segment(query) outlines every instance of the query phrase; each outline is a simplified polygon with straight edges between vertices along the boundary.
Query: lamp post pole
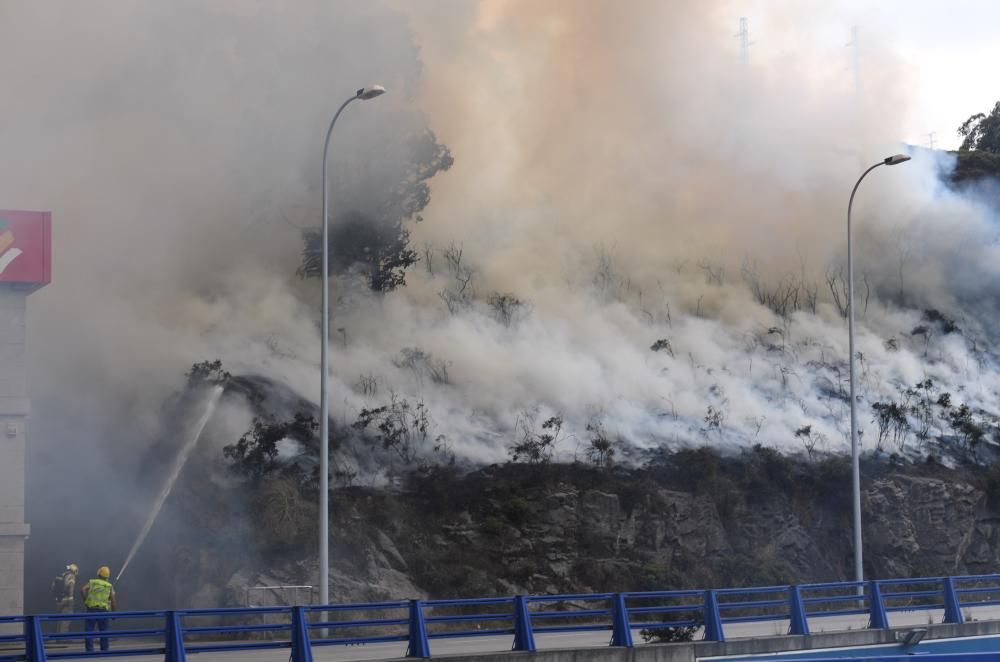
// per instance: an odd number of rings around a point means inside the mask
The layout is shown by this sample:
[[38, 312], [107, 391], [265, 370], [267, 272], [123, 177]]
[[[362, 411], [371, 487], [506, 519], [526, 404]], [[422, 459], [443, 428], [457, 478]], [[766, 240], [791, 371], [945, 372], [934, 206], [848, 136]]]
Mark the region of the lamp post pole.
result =
[[320, 424], [319, 555], [319, 603], [325, 606], [329, 601], [329, 448], [329, 404], [328, 400], [329, 346], [329, 227], [327, 164], [330, 139], [336, 121], [346, 106], [353, 101], [371, 99], [384, 93], [385, 89], [378, 84], [368, 88], [361, 88], [341, 105], [331, 120], [324, 142], [322, 169], [322, 333], [321, 354]]
[[850, 415], [852, 462], [852, 487], [855, 581], [863, 582], [863, 568], [860, 476], [860, 459], [857, 418], [856, 376], [854, 279], [851, 211], [856, 192], [861, 182], [867, 174], [877, 167], [883, 165], [895, 165], [910, 160], [909, 156], [897, 154], [874, 164], [862, 173], [852, 191], [849, 202], [847, 216], [848, 268], [848, 310], [849, 332]]

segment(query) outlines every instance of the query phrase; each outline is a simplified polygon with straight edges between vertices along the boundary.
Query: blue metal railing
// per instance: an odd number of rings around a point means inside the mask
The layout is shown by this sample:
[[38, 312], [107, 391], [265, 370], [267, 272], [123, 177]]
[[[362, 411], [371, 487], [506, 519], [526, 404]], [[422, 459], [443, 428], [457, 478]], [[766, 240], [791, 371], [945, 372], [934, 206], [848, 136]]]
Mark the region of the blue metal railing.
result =
[[[807, 635], [811, 619], [848, 616], [868, 616], [868, 628], [889, 628], [891, 612], [942, 610], [944, 623], [963, 623], [962, 608], [1000, 605], [1000, 574], [718, 589], [551, 595], [435, 600], [412, 600], [315, 606], [202, 609], [0, 617], [0, 662], [30, 662], [101, 655], [133, 656], [163, 655], [166, 662], [185, 662], [187, 653], [290, 648], [292, 662], [312, 662], [312, 646], [406, 643], [408, 657], [431, 657], [431, 640], [483, 636], [512, 636], [514, 651], [536, 651], [535, 636], [556, 633], [607, 631], [611, 646], [633, 647], [633, 629], [702, 628], [705, 640], [725, 641], [725, 625], [752, 622], [787, 622], [789, 634]], [[105, 623], [109, 629], [46, 633], [46, 625], [82, 621]], [[93, 653], [73, 647], [88, 639], [95, 645], [104, 637], [115, 639], [115, 649]]]

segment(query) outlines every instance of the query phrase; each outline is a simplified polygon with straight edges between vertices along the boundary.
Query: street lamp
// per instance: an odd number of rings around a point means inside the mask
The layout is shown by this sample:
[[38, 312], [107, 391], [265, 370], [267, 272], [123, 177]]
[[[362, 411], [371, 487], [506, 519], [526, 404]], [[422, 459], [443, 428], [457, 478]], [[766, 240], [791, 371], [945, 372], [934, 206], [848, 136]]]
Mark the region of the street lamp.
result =
[[327, 159], [330, 139], [334, 126], [341, 113], [348, 104], [356, 100], [368, 100], [379, 96], [385, 92], [385, 88], [379, 84], [366, 88], [362, 88], [344, 102], [335, 113], [327, 131], [323, 151], [322, 174], [322, 201], [322, 325], [321, 364], [320, 478], [319, 529], [319, 562], [320, 604], [325, 605], [329, 602], [328, 502], [329, 498], [329, 417], [328, 386], [329, 304], [328, 227], [329, 223], [328, 204]]
[[859, 178], [852, 191], [849, 202], [847, 218], [848, 250], [848, 294], [849, 338], [850, 408], [852, 463], [853, 513], [854, 537], [855, 581], [863, 582], [862, 534], [861, 525], [860, 461], [856, 405], [855, 332], [854, 281], [851, 212], [854, 196], [861, 182], [867, 174], [877, 167], [883, 165], [897, 165], [911, 159], [911, 157], [903, 154], [898, 154], [886, 158], [868, 168]]

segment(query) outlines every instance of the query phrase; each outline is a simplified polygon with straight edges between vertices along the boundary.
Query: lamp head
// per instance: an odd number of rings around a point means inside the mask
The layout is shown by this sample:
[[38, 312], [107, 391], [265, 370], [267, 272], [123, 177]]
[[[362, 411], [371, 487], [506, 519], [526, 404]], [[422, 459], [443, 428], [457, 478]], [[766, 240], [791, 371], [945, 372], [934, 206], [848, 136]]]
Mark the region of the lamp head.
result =
[[365, 88], [360, 88], [356, 94], [357, 98], [364, 100], [368, 100], [384, 94], [386, 90], [382, 85], [376, 85], [378, 84]]
[[895, 165], [911, 160], [910, 156], [902, 154], [898, 154], [885, 158], [883, 163], [886, 165]]

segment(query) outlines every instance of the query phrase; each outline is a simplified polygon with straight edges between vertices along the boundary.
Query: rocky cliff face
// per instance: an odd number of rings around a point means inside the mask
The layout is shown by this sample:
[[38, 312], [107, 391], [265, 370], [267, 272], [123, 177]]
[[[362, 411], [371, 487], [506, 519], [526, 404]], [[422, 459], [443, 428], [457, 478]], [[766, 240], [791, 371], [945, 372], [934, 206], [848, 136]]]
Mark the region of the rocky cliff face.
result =
[[[848, 466], [842, 458], [813, 463], [793, 461], [761, 448], [730, 459], [703, 449], [664, 456], [643, 469], [600, 469], [579, 465], [503, 465], [463, 474], [444, 466], [408, 474], [400, 489], [349, 488], [336, 490], [331, 507], [331, 597], [336, 601], [526, 593], [642, 590], [836, 580], [850, 576], [852, 560]], [[247, 585], [316, 584], [313, 493], [279, 489], [282, 478], [253, 488], [218, 485], [195, 496], [193, 476], [178, 497], [189, 532], [157, 545], [169, 577], [183, 577], [170, 601], [182, 607], [245, 603]], [[864, 509], [867, 572], [872, 578], [992, 572], [1000, 565], [1000, 528], [982, 479], [971, 470], [954, 470], [935, 465], [890, 466], [873, 464], [865, 467]], [[205, 518], [204, 507], [224, 496], [249, 511]], [[275, 592], [259, 601], [280, 602], [290, 597]]]
[[920, 477], [896, 473], [871, 482], [866, 491], [865, 499], [870, 515], [866, 529], [868, 544], [874, 555], [872, 562], [876, 572], [883, 576], [905, 576], [909, 574], [984, 574], [994, 572], [1000, 565], [1000, 541], [997, 536], [997, 513], [987, 506], [985, 493], [957, 475], [952, 479]]

